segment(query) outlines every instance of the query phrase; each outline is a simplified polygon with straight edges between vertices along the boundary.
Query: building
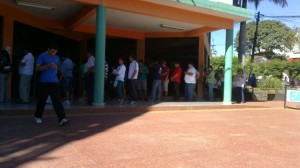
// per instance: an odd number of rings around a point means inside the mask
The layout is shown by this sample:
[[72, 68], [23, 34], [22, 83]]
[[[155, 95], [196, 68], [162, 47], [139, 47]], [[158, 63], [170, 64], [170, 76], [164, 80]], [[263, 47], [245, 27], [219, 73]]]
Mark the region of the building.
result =
[[[233, 24], [253, 18], [253, 12], [249, 10], [238, 7], [232, 5], [232, 0], [53, 0], [49, 1], [39, 0], [9, 0], [0, 2], [1, 30], [1, 47], [10, 51], [13, 60], [14, 58], [14, 53], [19, 45], [15, 35], [16, 29], [16, 24], [21, 23], [76, 41], [78, 45], [79, 52], [78, 57], [83, 58], [86, 54], [89, 39], [95, 38], [96, 62], [96, 76], [101, 76], [104, 72], [104, 61], [106, 58], [106, 43], [107, 38], [122, 38], [135, 40], [136, 44], [136, 55], [141, 59], [146, 59], [150, 57], [146, 55], [147, 40], [151, 39], [176, 38], [192, 38], [197, 39], [197, 55], [195, 55], [200, 73], [209, 63], [210, 50], [209, 37], [209, 32], [222, 29], [227, 29], [226, 48], [225, 83], [225, 93], [224, 102], [230, 103], [231, 99], [231, 73], [233, 46]], [[98, 77], [95, 84], [100, 87], [95, 88], [95, 105], [102, 105], [104, 102], [104, 83], [103, 78]], [[201, 78], [198, 84], [198, 88], [203, 88]], [[198, 89], [198, 94], [202, 96], [202, 90]], [[10, 81], [10, 90], [12, 90], [12, 82]]]

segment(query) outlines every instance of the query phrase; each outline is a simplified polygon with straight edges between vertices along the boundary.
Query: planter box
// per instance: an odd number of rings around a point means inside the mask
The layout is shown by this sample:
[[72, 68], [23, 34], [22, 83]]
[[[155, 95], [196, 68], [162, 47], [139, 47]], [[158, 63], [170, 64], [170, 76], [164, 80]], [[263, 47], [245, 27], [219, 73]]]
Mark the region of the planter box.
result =
[[268, 93], [266, 92], [256, 92], [258, 93], [254, 92], [252, 96], [252, 99], [255, 101], [268, 101]]

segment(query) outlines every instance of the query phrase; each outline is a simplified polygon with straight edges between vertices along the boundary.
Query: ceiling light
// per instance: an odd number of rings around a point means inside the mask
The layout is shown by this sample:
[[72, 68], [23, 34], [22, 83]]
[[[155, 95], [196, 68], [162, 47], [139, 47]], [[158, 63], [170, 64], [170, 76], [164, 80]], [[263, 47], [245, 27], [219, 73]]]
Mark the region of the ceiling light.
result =
[[183, 27], [177, 26], [162, 24], [160, 24], [160, 27], [165, 28], [173, 29], [180, 30], [184, 30], [187, 28]]
[[16, 0], [16, 3], [19, 5], [30, 7], [41, 8], [41, 9], [54, 10], [55, 8], [55, 6], [44, 4], [37, 3], [33, 2], [20, 0]]

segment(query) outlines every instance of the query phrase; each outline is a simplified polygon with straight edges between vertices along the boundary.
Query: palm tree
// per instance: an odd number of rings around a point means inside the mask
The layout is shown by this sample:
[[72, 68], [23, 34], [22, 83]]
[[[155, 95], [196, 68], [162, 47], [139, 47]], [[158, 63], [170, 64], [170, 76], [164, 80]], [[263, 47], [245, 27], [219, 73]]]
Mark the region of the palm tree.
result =
[[[240, 62], [243, 63], [243, 55], [245, 54], [246, 42], [246, 22], [241, 22], [240, 25], [239, 39], [238, 56]], [[242, 8], [247, 8], [247, 2], [255, 3], [254, 4], [256, 9], [263, 0], [242, 0], [242, 4], [240, 4]], [[288, 4], [287, 5], [287, 0], [270, 0], [268, 1], [272, 1], [274, 4], [279, 5], [282, 7], [286, 7]]]

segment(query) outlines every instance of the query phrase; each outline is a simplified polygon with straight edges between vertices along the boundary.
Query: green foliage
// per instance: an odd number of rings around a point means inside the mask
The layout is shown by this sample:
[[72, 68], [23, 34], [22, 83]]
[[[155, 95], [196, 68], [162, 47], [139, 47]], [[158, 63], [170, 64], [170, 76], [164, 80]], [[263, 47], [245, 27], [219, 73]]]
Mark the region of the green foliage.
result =
[[[258, 63], [252, 64], [252, 73], [256, 74], [256, 76], [272, 76], [276, 78], [282, 79], [282, 74], [287, 68], [288, 63], [289, 62], [278, 59], [274, 59], [270, 61], [265, 63]], [[249, 62], [247, 65], [246, 63], [246, 68], [244, 69], [249, 69], [250, 71], [251, 65]]]
[[[225, 56], [219, 56], [217, 57], [211, 57], [210, 60], [210, 64], [213, 66], [214, 70], [224, 70], [225, 64]], [[236, 72], [240, 67], [241, 69], [241, 64], [240, 64], [238, 59], [237, 57], [233, 57], [233, 72]]]
[[[272, 20], [264, 20], [266, 21], [262, 21], [259, 23], [258, 34], [258, 51], [261, 52], [261, 51], [265, 53], [272, 53], [276, 50], [282, 51], [291, 50], [296, 42], [296, 35], [295, 31], [294, 31], [281, 22]], [[247, 24], [247, 31], [246, 48], [246, 52], [250, 55], [252, 48], [254, 38], [255, 28], [255, 22], [251, 22]], [[237, 49], [238, 45], [239, 33], [238, 31], [235, 40], [235, 46]]]
[[259, 88], [267, 88], [278, 89], [282, 89], [284, 86], [284, 82], [280, 79], [273, 77], [266, 77], [268, 78], [264, 78], [260, 80], [257, 84]]
[[300, 62], [296, 62], [292, 63], [291, 62], [287, 63], [287, 69], [291, 80], [292, 79], [300, 80]]

